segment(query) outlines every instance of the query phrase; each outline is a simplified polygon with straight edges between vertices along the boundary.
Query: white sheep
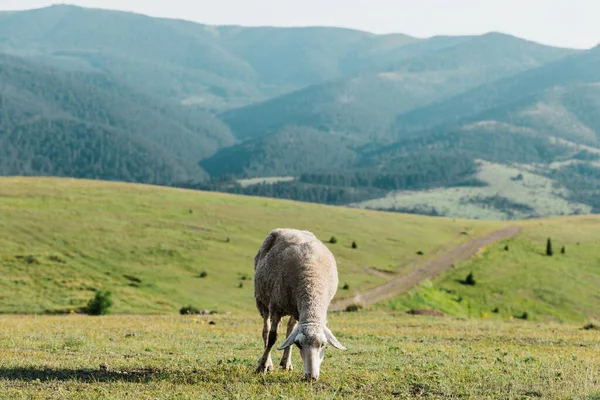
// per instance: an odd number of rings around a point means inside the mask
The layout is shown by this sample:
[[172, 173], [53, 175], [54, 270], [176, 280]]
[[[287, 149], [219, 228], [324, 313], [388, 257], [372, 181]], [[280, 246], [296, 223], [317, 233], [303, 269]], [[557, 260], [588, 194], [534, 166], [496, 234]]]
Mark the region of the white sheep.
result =
[[292, 370], [291, 355], [292, 345], [296, 344], [300, 350], [304, 365], [304, 378], [317, 381], [319, 374], [319, 368], [324, 356], [324, 349], [327, 343], [340, 350], [345, 350], [327, 327], [327, 309], [337, 290], [338, 282], [336, 263], [333, 255], [325, 245], [310, 232], [293, 229], [275, 229], [267, 235], [255, 257], [255, 295], [257, 308], [264, 320], [262, 337], [265, 345], [265, 351], [258, 363], [257, 372], [267, 372], [273, 369], [271, 350], [277, 340], [277, 331], [282, 317], [290, 316], [287, 328], [287, 338], [279, 350], [285, 350], [280, 365], [287, 370]]

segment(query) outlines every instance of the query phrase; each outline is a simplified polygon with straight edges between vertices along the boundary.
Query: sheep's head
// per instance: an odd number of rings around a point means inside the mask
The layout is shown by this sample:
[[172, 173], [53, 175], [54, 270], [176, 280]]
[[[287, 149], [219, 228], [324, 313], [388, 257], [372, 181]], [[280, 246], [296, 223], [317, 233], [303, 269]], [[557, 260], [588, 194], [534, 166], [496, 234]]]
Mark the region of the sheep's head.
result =
[[323, 360], [325, 347], [329, 344], [338, 349], [343, 350], [347, 350], [338, 341], [329, 329], [325, 325], [315, 324], [299, 324], [288, 337], [282, 346], [277, 349], [283, 350], [295, 344], [300, 350], [301, 356], [303, 360], [304, 368], [304, 379], [316, 381], [319, 377], [320, 365]]

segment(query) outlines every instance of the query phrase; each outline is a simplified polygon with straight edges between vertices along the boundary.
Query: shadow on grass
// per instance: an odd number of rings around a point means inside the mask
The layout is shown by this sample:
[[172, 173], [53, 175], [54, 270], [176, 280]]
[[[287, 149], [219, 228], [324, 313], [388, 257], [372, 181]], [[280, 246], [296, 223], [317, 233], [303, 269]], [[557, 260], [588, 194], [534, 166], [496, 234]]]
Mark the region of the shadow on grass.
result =
[[112, 382], [116, 381], [129, 382], [146, 382], [156, 380], [165, 380], [169, 378], [170, 374], [164, 371], [153, 369], [137, 369], [116, 371], [96, 369], [57, 369], [26, 367], [18, 368], [12, 368], [0, 367], [0, 380], [19, 381], [29, 382], [38, 380], [42, 382], [55, 381], [73, 381], [90, 383], [95, 382]]

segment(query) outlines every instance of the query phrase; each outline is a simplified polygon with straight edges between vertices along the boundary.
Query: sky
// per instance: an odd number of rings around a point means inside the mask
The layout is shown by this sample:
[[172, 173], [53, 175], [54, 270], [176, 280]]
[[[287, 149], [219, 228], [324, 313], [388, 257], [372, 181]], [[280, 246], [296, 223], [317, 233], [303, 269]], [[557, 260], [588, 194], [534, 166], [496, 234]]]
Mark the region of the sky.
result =
[[[492, 31], [506, 33], [545, 44], [578, 48], [591, 48], [600, 43], [600, 1], [596, 0], [71, 0], [64, 3], [90, 7], [132, 11], [153, 16], [184, 19], [211, 25], [276, 26], [332, 26], [352, 28], [378, 33], [402, 33], [418, 37], [427, 37], [438, 35], [480, 34]], [[0, 10], [18, 10], [36, 8], [64, 2], [57, 0], [0, 0]]]

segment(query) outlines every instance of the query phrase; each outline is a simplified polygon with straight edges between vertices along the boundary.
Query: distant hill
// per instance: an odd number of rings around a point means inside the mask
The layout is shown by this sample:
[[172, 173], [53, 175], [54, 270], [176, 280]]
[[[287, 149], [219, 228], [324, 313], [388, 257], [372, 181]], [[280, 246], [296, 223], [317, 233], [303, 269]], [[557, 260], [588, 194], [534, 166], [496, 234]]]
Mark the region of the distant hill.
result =
[[600, 81], [600, 73], [598, 69], [600, 62], [600, 46], [588, 51], [573, 54], [563, 59], [496, 81], [483, 85], [440, 102], [398, 116], [397, 122], [399, 130], [420, 130], [439, 125], [459, 122], [464, 119], [524, 101], [531, 101], [544, 92], [554, 87], [582, 83], [594, 83]]
[[202, 161], [200, 165], [212, 176], [226, 175], [256, 177], [264, 176], [297, 175], [305, 172], [309, 169], [323, 170], [328, 169], [341, 169], [354, 165], [356, 155], [349, 143], [342, 137], [331, 135], [326, 135], [312, 128], [300, 128], [290, 126], [274, 134], [248, 141], [238, 145], [226, 148], [209, 158]]
[[0, 175], [55, 175], [168, 184], [181, 179], [199, 179], [205, 174], [197, 165], [198, 160], [210, 155], [218, 148], [235, 142], [229, 130], [212, 115], [198, 111], [193, 112], [121, 85], [105, 75], [61, 71], [50, 67], [38, 66], [12, 56], [0, 55]]
[[82, 8], [73, 6], [59, 5], [30, 11], [0, 14], [0, 51], [31, 57], [37, 61], [72, 69], [110, 73], [130, 85], [141, 86], [154, 93], [175, 100], [209, 109], [219, 109], [242, 105], [356, 72], [360, 63], [366, 63], [371, 53], [383, 54], [416, 40], [404, 35], [379, 36], [364, 32], [332, 28], [263, 28], [217, 27], [176, 20], [153, 18], [130, 13]]
[[[227, 111], [222, 116], [224, 121], [230, 125], [235, 135], [240, 138], [249, 138], [271, 133], [291, 124], [310, 127], [318, 130], [352, 134], [363, 140], [386, 140], [390, 136], [395, 117], [401, 114], [498, 80], [545, 64], [563, 57], [573, 51], [544, 46], [505, 35], [490, 34], [461, 40], [455, 44], [439, 48], [434, 47], [423, 53], [416, 52], [415, 56], [402, 58], [376, 73], [363, 74], [319, 85], [240, 109]], [[415, 44], [404, 46], [405, 49], [415, 48]]]
[[471, 36], [441, 36], [419, 39], [401, 34], [379, 35], [348, 29], [315, 27], [295, 28], [212, 26], [127, 13], [66, 6], [54, 6], [31, 11], [0, 13], [0, 175], [52, 175], [143, 182], [324, 203], [438, 215], [507, 219], [563, 214], [600, 212], [600, 93], [600, 47], [586, 51], [550, 47], [500, 33]]
[[[336, 199], [333, 203], [342, 204], [348, 201], [355, 205], [409, 212], [478, 217], [510, 218], [591, 212], [600, 212], [600, 125], [597, 116], [600, 112], [600, 54], [598, 48], [580, 52], [501, 78], [502, 72], [490, 82], [400, 115], [391, 123], [388, 130], [365, 115], [367, 107], [356, 106], [337, 126], [327, 119], [332, 113], [324, 112], [313, 117], [309, 112], [316, 106], [307, 94], [317, 92], [323, 85], [303, 90], [304, 98], [295, 106], [291, 95], [254, 106], [226, 112], [223, 117], [242, 140], [244, 131], [250, 136], [278, 130], [288, 122], [321, 130], [323, 136], [341, 138], [339, 149], [355, 151], [354, 161], [339, 167], [334, 162], [327, 166], [317, 162], [303, 163], [304, 171], [296, 171], [297, 180], [249, 188], [225, 189], [237, 193], [279, 193], [286, 198], [306, 199], [294, 193], [305, 191], [307, 199], [314, 198], [315, 185], [328, 186], [327, 193], [318, 198]], [[471, 65], [479, 52], [462, 51], [466, 44], [502, 41], [527, 47], [533, 44], [495, 34], [463, 41], [458, 46], [443, 49], [440, 53], [461, 55], [447, 58], [432, 53], [421, 58], [435, 60], [444, 66]], [[506, 181], [492, 178], [478, 167], [479, 160], [490, 162], [505, 170], [517, 169], [513, 176], [532, 172], [534, 181], [549, 182], [556, 187], [554, 192], [526, 184], [513, 188], [513, 193], [502, 189]], [[267, 148], [281, 158], [281, 164], [293, 154], [319, 154], [303, 146], [282, 151], [265, 146], [258, 152], [251, 151], [235, 159], [262, 159]], [[241, 168], [234, 172], [240, 176], [290, 175], [291, 171], [274, 168], [272, 175], [263, 170]], [[416, 58], [399, 62], [406, 70], [435, 69], [436, 62], [424, 63]], [[503, 65], [497, 43], [488, 56], [492, 70]], [[520, 195], [527, 190], [539, 195], [553, 205], [534, 204], [539, 198]], [[370, 96], [355, 96], [357, 103], [367, 104]], [[467, 214], [457, 213], [459, 204], [469, 205]], [[477, 69], [465, 67], [471, 76], [477, 81]], [[385, 114], [385, 107], [373, 107], [373, 113]], [[382, 93], [377, 86], [371, 85], [374, 97]], [[380, 127], [377, 137], [366, 129]], [[301, 104], [310, 111], [300, 118]], [[228, 154], [226, 149], [218, 152], [213, 158]], [[451, 207], [447, 200], [456, 198], [454, 193], [460, 194]], [[386, 196], [377, 195], [378, 191], [388, 191]], [[423, 196], [416, 196], [413, 191], [423, 191]], [[272, 132], [264, 140], [278, 136]]]

